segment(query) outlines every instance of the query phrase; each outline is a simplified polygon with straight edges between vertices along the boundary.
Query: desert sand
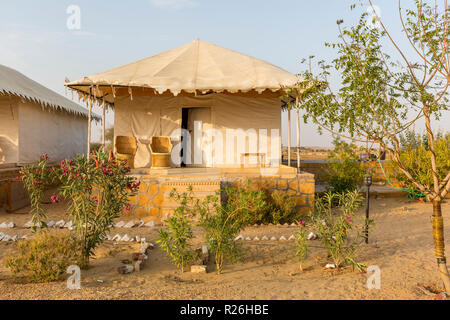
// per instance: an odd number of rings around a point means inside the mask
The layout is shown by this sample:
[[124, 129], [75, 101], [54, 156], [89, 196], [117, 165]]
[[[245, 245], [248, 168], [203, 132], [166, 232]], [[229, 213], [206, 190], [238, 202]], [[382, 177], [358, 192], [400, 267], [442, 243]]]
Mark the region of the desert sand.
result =
[[[65, 281], [42, 284], [30, 284], [19, 278], [15, 278], [4, 266], [4, 258], [16, 252], [15, 243], [0, 242], [0, 299], [148, 299], [152, 300], [167, 299], [280, 299], [284, 300], [319, 299], [430, 299], [434, 298], [417, 289], [418, 282], [441, 286], [434, 256], [430, 217], [431, 205], [401, 198], [378, 198], [371, 201], [371, 217], [376, 221], [370, 236], [370, 245], [362, 245], [358, 261], [368, 265], [378, 265], [381, 270], [381, 290], [368, 290], [366, 283], [368, 275], [348, 268], [341, 270], [324, 270], [325, 263], [331, 262], [317, 240], [311, 242], [312, 252], [301, 273], [294, 255], [294, 241], [243, 241], [246, 251], [243, 261], [225, 265], [224, 273], [218, 276], [214, 271], [214, 265], [210, 266], [211, 271], [207, 274], [179, 273], [157, 245], [151, 252], [143, 271], [125, 275], [118, 274], [116, 270], [122, 259], [129, 259], [131, 253], [137, 251], [138, 244], [105, 242], [98, 250], [89, 270], [82, 272], [82, 288], [78, 290], [68, 290]], [[295, 233], [296, 227], [286, 226], [260, 226], [248, 228], [242, 232], [244, 237], [283, 236], [287, 238]], [[29, 230], [22, 227], [31, 218], [26, 207], [21, 213], [11, 214], [0, 212], [0, 222], [14, 221], [18, 227], [2, 231], [11, 235], [31, 234]], [[111, 235], [119, 234], [140, 235], [153, 242], [157, 237], [157, 228], [118, 228], [111, 231]], [[49, 220], [69, 219], [64, 215], [64, 204], [47, 205]], [[448, 255], [450, 243], [450, 205], [443, 203], [443, 213], [447, 226], [445, 235]], [[202, 245], [202, 233], [196, 228], [195, 245]], [[118, 220], [128, 221], [132, 219], [124, 217]], [[68, 232], [65, 230], [56, 230], [53, 232]]]

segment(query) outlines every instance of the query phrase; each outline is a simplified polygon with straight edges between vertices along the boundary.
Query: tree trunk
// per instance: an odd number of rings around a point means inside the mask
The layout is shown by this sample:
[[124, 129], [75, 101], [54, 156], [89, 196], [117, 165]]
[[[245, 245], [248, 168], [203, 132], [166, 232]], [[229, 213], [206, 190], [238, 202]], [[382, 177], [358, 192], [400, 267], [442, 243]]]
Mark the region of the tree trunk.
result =
[[433, 231], [433, 235], [435, 250], [435, 255], [437, 259], [438, 267], [441, 277], [444, 283], [445, 289], [446, 292], [450, 292], [450, 277], [447, 269], [445, 252], [444, 231], [444, 227], [442, 214], [441, 209], [441, 201], [433, 201], [433, 212], [432, 221]]

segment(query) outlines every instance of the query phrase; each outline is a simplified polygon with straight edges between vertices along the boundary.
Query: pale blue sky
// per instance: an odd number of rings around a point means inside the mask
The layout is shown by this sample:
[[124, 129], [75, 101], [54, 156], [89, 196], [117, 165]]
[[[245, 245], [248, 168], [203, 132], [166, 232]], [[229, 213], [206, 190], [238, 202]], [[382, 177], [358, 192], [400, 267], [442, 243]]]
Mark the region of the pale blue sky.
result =
[[[354, 24], [366, 6], [352, 12], [349, 7], [353, 0], [280, 0], [276, 1], [260, 0], [143, 0], [126, 1], [48, 0], [35, 1], [18, 0], [12, 1], [0, 0], [0, 63], [16, 69], [33, 79], [64, 95], [64, 78], [74, 80], [83, 76], [103, 71], [200, 39], [265, 60], [294, 73], [302, 70], [300, 59], [314, 54], [319, 59], [332, 59], [333, 51], [324, 47], [324, 42], [336, 41], [337, 32], [336, 20], [343, 18], [346, 25]], [[375, 0], [374, 3], [380, 7], [383, 20], [391, 29], [393, 35], [406, 45], [400, 31], [396, 0]], [[301, 145], [313, 145], [330, 146], [330, 136], [320, 136], [313, 125], [302, 124]], [[65, 11], [69, 5], [78, 5], [81, 10], [81, 30], [76, 32], [69, 30], [66, 26], [68, 15]], [[450, 118], [445, 116], [439, 127], [449, 129]], [[287, 129], [283, 128], [283, 142], [286, 143]], [[98, 140], [100, 130], [97, 126], [94, 136]], [[108, 115], [108, 121], [112, 125], [112, 115]], [[283, 115], [285, 128], [287, 116]]]

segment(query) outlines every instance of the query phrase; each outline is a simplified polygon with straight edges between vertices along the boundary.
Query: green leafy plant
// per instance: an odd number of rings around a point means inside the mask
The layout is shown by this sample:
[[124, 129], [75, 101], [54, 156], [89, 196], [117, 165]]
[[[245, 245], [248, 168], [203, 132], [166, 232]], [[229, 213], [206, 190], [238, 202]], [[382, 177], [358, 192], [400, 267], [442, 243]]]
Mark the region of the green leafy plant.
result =
[[234, 239], [239, 233], [246, 226], [252, 221], [252, 215], [256, 212], [260, 210], [266, 205], [264, 199], [264, 192], [251, 190], [249, 183], [238, 188], [234, 187], [226, 186], [222, 192], [218, 192], [213, 196], [207, 196], [204, 200], [196, 202], [194, 206], [199, 218], [199, 225], [205, 230], [205, 238], [209, 249], [214, 255], [217, 270], [217, 274], [221, 274], [225, 260], [236, 261], [242, 254], [242, 248]]
[[365, 171], [360, 162], [358, 153], [356, 152], [357, 146], [353, 143], [348, 143], [336, 136], [333, 142], [334, 149], [330, 155], [328, 163], [330, 174], [327, 180], [333, 192], [340, 193], [357, 189], [362, 182]]
[[179, 201], [181, 205], [175, 210], [174, 214], [167, 219], [167, 230], [161, 229], [159, 231], [159, 240], [156, 241], [161, 244], [162, 249], [169, 255], [175, 265], [183, 272], [185, 267], [192, 261], [195, 256], [192, 249], [191, 239], [193, 238], [192, 223], [192, 219], [193, 217], [191, 208], [189, 205], [195, 201], [192, 195], [192, 187], [189, 187], [189, 193], [178, 194], [174, 190], [171, 194], [171, 197]]
[[[362, 197], [356, 190], [339, 194], [328, 192], [322, 197], [316, 200], [314, 205], [314, 209], [309, 215], [312, 225], [314, 231], [328, 252], [329, 256], [337, 268], [339, 268], [345, 265], [349, 265], [354, 269], [355, 267], [362, 271], [365, 266], [357, 262], [356, 259], [360, 244], [365, 240], [364, 228], [366, 224], [370, 225], [371, 221], [365, 221], [361, 224], [358, 224], [355, 219], [358, 214], [358, 209], [361, 205]], [[337, 206], [333, 205], [337, 202]]]
[[303, 264], [306, 260], [309, 251], [308, 236], [308, 232], [305, 225], [305, 221], [303, 220], [299, 220], [298, 225], [298, 230], [295, 236], [296, 238], [296, 254], [297, 258], [298, 258], [300, 271], [303, 271]]
[[32, 239], [19, 242], [17, 246], [19, 253], [7, 258], [5, 263], [6, 267], [11, 269], [14, 274], [22, 275], [28, 278], [32, 282], [47, 282], [56, 281], [60, 279], [70, 265], [75, 264], [79, 264], [81, 259], [81, 242], [70, 236], [58, 236], [52, 235], [47, 232], [40, 232]]

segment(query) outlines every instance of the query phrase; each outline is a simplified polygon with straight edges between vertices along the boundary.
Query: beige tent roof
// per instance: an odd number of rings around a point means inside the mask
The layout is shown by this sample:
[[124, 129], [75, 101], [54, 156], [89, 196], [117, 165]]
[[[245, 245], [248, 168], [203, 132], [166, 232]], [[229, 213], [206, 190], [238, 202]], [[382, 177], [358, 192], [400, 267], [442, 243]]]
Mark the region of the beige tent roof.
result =
[[[255, 91], [259, 93], [268, 90], [275, 92], [280, 90], [281, 86], [292, 87], [298, 83], [299, 79], [294, 75], [269, 63], [204, 41], [197, 40], [188, 44], [151, 57], [104, 72], [89, 76], [79, 80], [67, 83], [65, 85], [82, 93], [89, 93], [90, 87], [93, 87], [93, 95], [100, 97], [112, 92], [111, 87], [137, 87], [154, 89], [159, 95], [169, 90], [173, 95], [177, 95], [182, 91], [189, 93], [205, 92], [221, 92], [226, 91], [231, 93]], [[112, 103], [111, 94], [107, 100]]]
[[[32, 80], [21, 73], [15, 70], [0, 64], [0, 94], [6, 94], [13, 95], [36, 102], [44, 107], [50, 107], [56, 109], [60, 109], [79, 116], [87, 117], [89, 113], [87, 109], [68, 99]], [[98, 120], [101, 119], [98, 115], [93, 114], [93, 118]]]

